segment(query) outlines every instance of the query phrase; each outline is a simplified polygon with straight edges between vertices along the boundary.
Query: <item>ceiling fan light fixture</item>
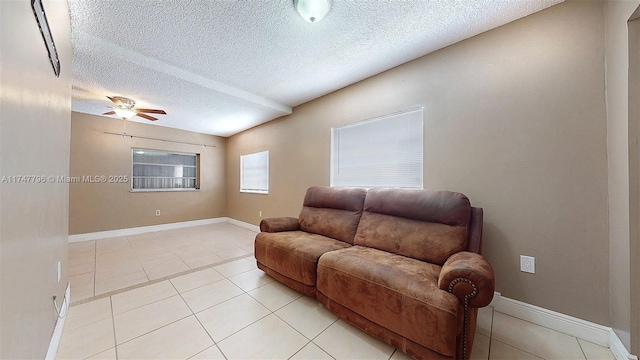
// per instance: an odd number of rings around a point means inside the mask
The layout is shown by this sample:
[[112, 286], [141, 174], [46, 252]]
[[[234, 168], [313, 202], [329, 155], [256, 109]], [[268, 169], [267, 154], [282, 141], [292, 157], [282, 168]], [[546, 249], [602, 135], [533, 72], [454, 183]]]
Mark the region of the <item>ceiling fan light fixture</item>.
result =
[[135, 116], [138, 116], [151, 121], [155, 121], [159, 119], [149, 115], [146, 113], [156, 114], [160, 114], [165, 115], [167, 114], [164, 110], [158, 109], [136, 108], [134, 100], [128, 98], [117, 96], [107, 96], [107, 98], [113, 102], [117, 106], [111, 108], [112, 110], [104, 113], [101, 115], [116, 115], [121, 118], [125, 120], [129, 120]]
[[135, 110], [127, 108], [119, 107], [117, 107], [113, 109], [113, 110], [118, 116], [124, 119], [128, 120], [135, 116], [137, 113]]
[[307, 22], [314, 23], [321, 21], [327, 14], [330, 10], [331, 6], [331, 0], [294, 0], [294, 6], [296, 10]]

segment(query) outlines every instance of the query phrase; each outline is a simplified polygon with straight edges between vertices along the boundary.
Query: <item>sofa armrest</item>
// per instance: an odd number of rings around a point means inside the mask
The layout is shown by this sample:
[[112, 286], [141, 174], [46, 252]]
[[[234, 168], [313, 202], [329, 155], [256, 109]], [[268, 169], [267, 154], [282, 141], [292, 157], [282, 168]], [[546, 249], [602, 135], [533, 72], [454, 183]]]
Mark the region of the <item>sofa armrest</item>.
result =
[[495, 279], [493, 270], [491, 266], [483, 256], [472, 252], [459, 252], [448, 258], [443, 267], [439, 277], [438, 284], [439, 288], [452, 293], [457, 296], [461, 303], [468, 306], [476, 308], [487, 306], [491, 301], [494, 295], [495, 285]]
[[280, 217], [276, 218], [268, 218], [261, 220], [260, 225], [260, 232], [269, 232], [271, 233], [289, 231], [294, 231], [299, 230], [299, 224], [297, 218], [287, 217]]

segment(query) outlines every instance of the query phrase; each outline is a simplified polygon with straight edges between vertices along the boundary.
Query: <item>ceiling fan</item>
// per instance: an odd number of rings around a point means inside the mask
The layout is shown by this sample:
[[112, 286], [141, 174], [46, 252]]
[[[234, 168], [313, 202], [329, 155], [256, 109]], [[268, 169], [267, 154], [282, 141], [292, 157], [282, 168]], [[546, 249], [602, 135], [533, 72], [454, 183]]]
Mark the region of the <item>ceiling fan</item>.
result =
[[159, 120], [157, 118], [150, 116], [144, 113], [161, 114], [167, 114], [164, 110], [155, 109], [151, 109], [135, 108], [135, 101], [131, 99], [125, 97], [117, 96], [106, 96], [117, 106], [111, 109], [114, 109], [101, 115], [111, 115], [116, 114], [120, 117], [124, 119], [130, 119], [134, 116], [139, 116], [148, 120], [153, 121]]

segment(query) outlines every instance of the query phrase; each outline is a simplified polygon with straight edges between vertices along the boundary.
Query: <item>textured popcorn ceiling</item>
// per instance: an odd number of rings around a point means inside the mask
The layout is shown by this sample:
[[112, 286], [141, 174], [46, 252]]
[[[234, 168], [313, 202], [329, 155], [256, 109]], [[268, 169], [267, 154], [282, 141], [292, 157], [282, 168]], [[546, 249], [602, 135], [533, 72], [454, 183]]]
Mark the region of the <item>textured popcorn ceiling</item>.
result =
[[[439, 49], [557, 4], [563, 0], [439, 0], [333, 0], [331, 11], [320, 23], [308, 24], [295, 11], [292, 0], [153, 0], [70, 0], [74, 54], [73, 63], [73, 111], [94, 114], [105, 113], [112, 104], [105, 96], [125, 96], [134, 99], [139, 107], [165, 109], [169, 115], [160, 115], [154, 124], [222, 136], [228, 136], [257, 125], [291, 113], [291, 108]], [[136, 116], [135, 121], [148, 122]]]

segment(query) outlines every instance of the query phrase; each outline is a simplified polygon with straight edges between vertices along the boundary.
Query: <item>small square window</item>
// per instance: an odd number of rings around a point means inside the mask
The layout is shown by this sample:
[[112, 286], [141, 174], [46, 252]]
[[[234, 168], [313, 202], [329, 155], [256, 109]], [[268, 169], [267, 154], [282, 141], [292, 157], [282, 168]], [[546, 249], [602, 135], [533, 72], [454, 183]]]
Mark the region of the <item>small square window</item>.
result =
[[240, 192], [268, 194], [269, 188], [269, 150], [240, 156]]

